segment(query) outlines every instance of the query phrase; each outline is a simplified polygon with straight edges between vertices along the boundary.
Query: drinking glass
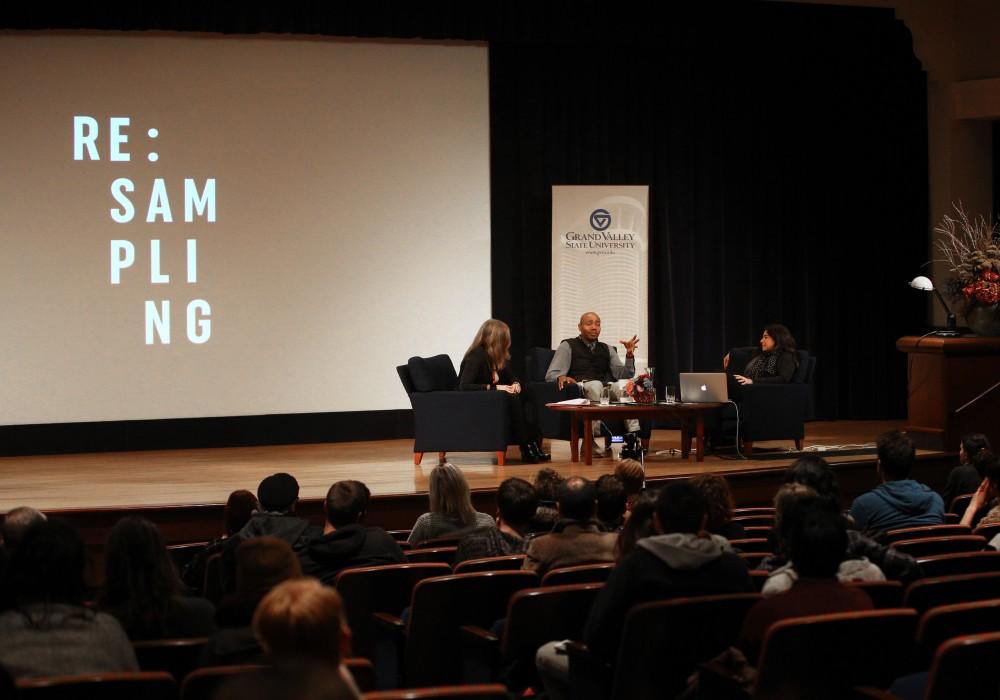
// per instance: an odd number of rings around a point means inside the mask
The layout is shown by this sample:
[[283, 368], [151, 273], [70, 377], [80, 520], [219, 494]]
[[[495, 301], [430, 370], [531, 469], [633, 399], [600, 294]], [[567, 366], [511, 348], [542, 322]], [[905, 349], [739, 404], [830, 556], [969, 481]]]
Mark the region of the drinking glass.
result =
[[599, 401], [600, 405], [605, 406], [610, 405], [610, 384], [609, 384], [602, 387]]
[[667, 386], [665, 389], [665, 398], [668, 403], [675, 403], [676, 399], [676, 386]]

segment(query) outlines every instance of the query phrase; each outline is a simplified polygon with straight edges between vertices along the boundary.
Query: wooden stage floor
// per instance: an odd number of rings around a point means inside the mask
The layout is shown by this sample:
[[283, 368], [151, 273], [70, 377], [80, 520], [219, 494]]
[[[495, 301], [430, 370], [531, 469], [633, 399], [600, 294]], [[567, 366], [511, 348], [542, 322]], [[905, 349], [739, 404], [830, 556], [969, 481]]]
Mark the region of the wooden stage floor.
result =
[[[302, 500], [322, 499], [331, 483], [346, 478], [363, 480], [376, 496], [420, 494], [426, 492], [428, 475], [436, 460], [436, 454], [425, 454], [423, 467], [413, 465], [411, 440], [267, 446], [261, 447], [61, 455], [0, 458], [0, 513], [24, 504], [47, 510], [71, 510], [214, 506], [223, 503], [230, 492], [242, 488], [253, 490], [263, 477], [281, 470], [293, 474], [300, 481]], [[657, 430], [653, 433], [647, 467], [649, 478], [685, 476], [709, 471], [734, 475], [744, 472], [780, 471], [791, 462], [791, 458], [737, 460], [710, 456], [702, 463], [679, 457], [680, 436], [678, 431]], [[505, 478], [513, 476], [531, 479], [539, 466], [520, 463], [516, 448], [510, 449], [506, 467], [494, 465], [491, 454], [455, 453], [448, 458], [464, 470], [473, 489], [492, 490]], [[842, 421], [808, 423], [804, 446], [872, 443], [883, 430], [901, 427], [901, 421]], [[567, 441], [551, 441], [552, 466], [565, 475], [578, 474], [594, 478], [613, 469], [611, 458], [595, 459], [592, 466], [571, 463]], [[839, 457], [827, 456], [838, 463], [874, 462], [872, 454]], [[792, 448], [791, 441], [755, 444], [755, 449]], [[936, 456], [940, 453], [922, 453], [921, 457]]]

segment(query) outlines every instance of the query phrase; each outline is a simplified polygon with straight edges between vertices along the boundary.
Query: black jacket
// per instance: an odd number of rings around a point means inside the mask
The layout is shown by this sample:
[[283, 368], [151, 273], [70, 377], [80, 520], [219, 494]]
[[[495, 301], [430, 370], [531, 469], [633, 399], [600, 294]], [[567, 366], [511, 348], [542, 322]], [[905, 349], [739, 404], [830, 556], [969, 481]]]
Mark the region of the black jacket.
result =
[[236, 589], [236, 551], [243, 541], [265, 536], [275, 537], [288, 542], [296, 553], [300, 552], [308, 542], [308, 532], [311, 526], [308, 521], [294, 515], [265, 512], [255, 512], [248, 523], [236, 534], [224, 540], [221, 551], [222, 555], [222, 569], [223, 589], [225, 593], [233, 593]]
[[493, 390], [498, 385], [510, 385], [518, 381], [507, 365], [497, 372], [498, 382], [493, 381], [493, 371], [490, 366], [489, 358], [484, 348], [478, 346], [465, 356], [461, 363], [459, 377], [459, 390]]
[[345, 568], [370, 566], [401, 563], [405, 562], [405, 557], [397, 542], [384, 529], [377, 527], [366, 527], [359, 524], [352, 524], [338, 528], [327, 535], [317, 528], [311, 530], [308, 542], [298, 553], [304, 575], [316, 577], [326, 584], [332, 584], [337, 574]]
[[753, 591], [746, 564], [730, 550], [727, 542], [721, 538], [710, 539], [679, 535], [661, 535], [640, 540], [635, 550], [621, 560], [596, 598], [588, 617], [582, 639], [597, 657], [613, 663], [620, 643], [626, 616], [629, 610], [639, 603], [680, 597], [747, 592]]

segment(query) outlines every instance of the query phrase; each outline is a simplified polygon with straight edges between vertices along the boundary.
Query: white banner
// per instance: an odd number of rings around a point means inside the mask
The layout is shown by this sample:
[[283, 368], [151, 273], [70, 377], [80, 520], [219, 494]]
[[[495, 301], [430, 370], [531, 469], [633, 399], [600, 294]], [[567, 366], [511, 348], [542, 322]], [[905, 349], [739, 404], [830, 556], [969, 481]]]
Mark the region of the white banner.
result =
[[577, 336], [580, 315], [592, 310], [602, 318], [601, 341], [617, 347], [619, 357], [624, 358], [624, 350], [618, 341], [638, 335], [641, 341], [635, 353], [637, 372], [648, 367], [649, 348], [648, 337], [648, 186], [552, 186], [552, 347], [556, 348], [562, 340]]

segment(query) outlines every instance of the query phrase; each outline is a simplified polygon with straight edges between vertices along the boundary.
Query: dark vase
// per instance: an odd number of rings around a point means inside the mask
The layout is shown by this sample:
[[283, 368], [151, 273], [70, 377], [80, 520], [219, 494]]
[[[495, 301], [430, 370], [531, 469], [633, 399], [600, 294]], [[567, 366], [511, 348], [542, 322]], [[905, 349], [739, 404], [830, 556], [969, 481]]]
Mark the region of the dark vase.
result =
[[1000, 336], [1000, 304], [988, 305], [975, 304], [967, 308], [964, 315], [968, 326], [976, 335], [983, 336]]

